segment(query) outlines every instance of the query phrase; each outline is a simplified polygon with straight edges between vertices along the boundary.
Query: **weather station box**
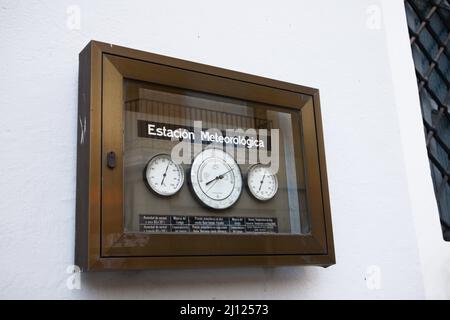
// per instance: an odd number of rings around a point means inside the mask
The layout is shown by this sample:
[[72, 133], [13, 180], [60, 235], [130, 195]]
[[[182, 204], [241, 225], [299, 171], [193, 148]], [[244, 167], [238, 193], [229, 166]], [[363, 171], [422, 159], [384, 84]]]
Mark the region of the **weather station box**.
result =
[[334, 250], [319, 96], [319, 91], [312, 88], [99, 42], [91, 41], [79, 55], [79, 79], [75, 263], [84, 271], [132, 269], [301, 265], [329, 266], [335, 263]]

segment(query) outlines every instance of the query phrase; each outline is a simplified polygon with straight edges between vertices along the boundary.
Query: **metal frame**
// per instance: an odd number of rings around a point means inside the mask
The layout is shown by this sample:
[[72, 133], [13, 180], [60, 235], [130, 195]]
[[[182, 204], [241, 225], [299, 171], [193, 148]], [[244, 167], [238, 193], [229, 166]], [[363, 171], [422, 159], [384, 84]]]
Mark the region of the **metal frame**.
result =
[[[450, 241], [450, 143], [449, 133], [445, 131], [450, 129], [450, 115], [449, 111], [450, 95], [450, 5], [448, 0], [425, 1], [421, 0], [405, 0], [405, 4], [411, 45], [416, 67], [416, 73], [421, 104], [426, 140], [426, 144], [431, 167], [434, 187], [440, 213], [440, 218], [445, 240]], [[438, 86], [445, 86], [447, 91], [444, 99], [437, 92]], [[420, 57], [426, 58], [427, 70], [423, 70], [423, 61]], [[436, 22], [440, 24], [442, 28], [437, 31]], [[430, 42], [436, 45], [430, 47]], [[441, 67], [447, 65], [446, 70]]]
[[[77, 175], [76, 263], [84, 270], [135, 269], [171, 267], [214, 267], [259, 265], [268, 266], [305, 264], [327, 266], [334, 264], [335, 260], [319, 98], [319, 91], [315, 89], [200, 64], [103, 43], [92, 40], [80, 54], [79, 93], [79, 133]], [[123, 82], [125, 78], [252, 101], [295, 109], [302, 111], [302, 129], [304, 137], [305, 160], [309, 207], [311, 214], [311, 233], [306, 235], [229, 235], [157, 234], [123, 233], [123, 170], [112, 170], [107, 167], [106, 154], [113, 149], [117, 153], [116, 168], [122, 168]]]

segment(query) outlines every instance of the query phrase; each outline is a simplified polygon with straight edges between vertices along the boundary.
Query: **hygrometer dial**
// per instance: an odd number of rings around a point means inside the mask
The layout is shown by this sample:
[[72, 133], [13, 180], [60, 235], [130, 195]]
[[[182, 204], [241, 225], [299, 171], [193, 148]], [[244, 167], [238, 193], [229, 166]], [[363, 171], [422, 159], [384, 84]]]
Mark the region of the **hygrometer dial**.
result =
[[267, 201], [273, 198], [278, 190], [278, 182], [276, 174], [272, 173], [269, 166], [267, 166], [260, 164], [256, 164], [249, 169], [247, 176], [247, 183], [251, 194], [257, 199], [261, 201]]
[[220, 149], [211, 148], [203, 151], [196, 156], [192, 164], [190, 175], [193, 190], [198, 199], [205, 205], [214, 209], [225, 209], [230, 207], [239, 199], [242, 189], [242, 177], [239, 166], [231, 155]]
[[175, 163], [168, 154], [158, 154], [149, 160], [145, 169], [145, 180], [148, 187], [154, 192], [162, 196], [171, 196], [178, 192], [181, 188], [184, 182], [184, 171], [181, 165]]

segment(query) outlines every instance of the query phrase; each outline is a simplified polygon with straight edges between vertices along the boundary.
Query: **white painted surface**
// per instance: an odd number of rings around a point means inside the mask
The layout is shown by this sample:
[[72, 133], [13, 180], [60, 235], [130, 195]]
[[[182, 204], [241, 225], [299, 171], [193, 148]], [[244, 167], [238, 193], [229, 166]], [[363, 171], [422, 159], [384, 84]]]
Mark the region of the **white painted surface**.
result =
[[[391, 76], [390, 62], [396, 61], [406, 68], [412, 68], [406, 40], [395, 57], [390, 60], [392, 39], [385, 36], [386, 27], [404, 28], [393, 36], [407, 36], [403, 22], [384, 26], [381, 1], [351, 0], [264, 2], [227, 1], [219, 4], [208, 1], [187, 2], [109, 1], [30, 1], [0, 0], [0, 56], [3, 62], [0, 66], [0, 179], [0, 298], [204, 298], [208, 299], [249, 298], [305, 299], [314, 298], [423, 298], [441, 289], [428, 274], [435, 270], [431, 255], [424, 253], [441, 236], [436, 229], [436, 212], [425, 162], [419, 115], [399, 122], [398, 115], [404, 111], [401, 99], [412, 89], [413, 71], [406, 69], [407, 89], [398, 87], [398, 78]], [[82, 274], [80, 290], [68, 290], [66, 269], [73, 263], [74, 242], [77, 82], [78, 54], [91, 38], [98, 40], [319, 88], [321, 96], [337, 262], [331, 268], [302, 267], [120, 272]], [[383, 13], [402, 19], [402, 7], [393, 0], [383, 4]], [[405, 133], [411, 133], [416, 141], [406, 144]], [[406, 161], [410, 155], [419, 155], [417, 162]], [[77, 31], [77, 11], [80, 11], [80, 27]], [[423, 194], [427, 197], [425, 202], [416, 201]], [[434, 241], [424, 241], [429, 235]]]

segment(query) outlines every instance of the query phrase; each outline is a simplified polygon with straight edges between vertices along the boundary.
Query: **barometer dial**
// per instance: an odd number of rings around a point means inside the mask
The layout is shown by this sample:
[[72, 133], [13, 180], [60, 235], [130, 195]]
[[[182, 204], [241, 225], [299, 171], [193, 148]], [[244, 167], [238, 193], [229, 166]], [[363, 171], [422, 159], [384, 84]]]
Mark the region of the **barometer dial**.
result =
[[257, 199], [261, 201], [268, 201], [274, 197], [278, 190], [278, 183], [277, 176], [271, 172], [270, 167], [260, 164], [256, 164], [249, 169], [247, 176], [247, 183], [251, 194]]
[[239, 199], [242, 189], [242, 178], [239, 166], [232, 156], [220, 149], [211, 148], [203, 151], [196, 156], [192, 164], [190, 175], [193, 190], [198, 199], [205, 205], [214, 209], [225, 209], [230, 207]]
[[181, 165], [174, 163], [169, 154], [158, 154], [149, 160], [145, 169], [145, 180], [148, 187], [156, 193], [162, 196], [171, 196], [178, 192], [181, 188], [184, 182], [184, 171]]

